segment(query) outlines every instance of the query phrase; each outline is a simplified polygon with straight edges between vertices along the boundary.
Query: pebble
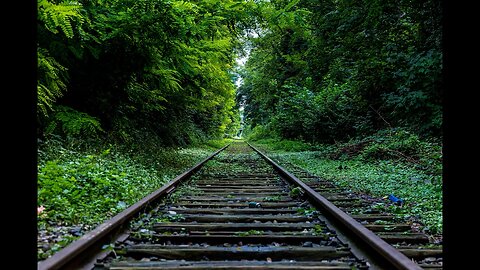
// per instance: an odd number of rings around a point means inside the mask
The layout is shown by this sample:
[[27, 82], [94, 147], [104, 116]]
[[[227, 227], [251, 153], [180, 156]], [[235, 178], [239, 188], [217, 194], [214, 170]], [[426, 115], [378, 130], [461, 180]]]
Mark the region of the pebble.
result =
[[45, 251], [49, 250], [50, 249], [50, 245], [46, 244], [43, 244], [42, 246], [42, 250]]
[[74, 235], [75, 236], [81, 236], [82, 234], [82, 227], [74, 227], [70, 229], [69, 232], [70, 233]]
[[304, 242], [302, 246], [305, 247], [313, 247], [313, 243], [309, 241], [305, 242]]
[[428, 257], [424, 259], [425, 262], [430, 263], [435, 262], [437, 259], [434, 257]]

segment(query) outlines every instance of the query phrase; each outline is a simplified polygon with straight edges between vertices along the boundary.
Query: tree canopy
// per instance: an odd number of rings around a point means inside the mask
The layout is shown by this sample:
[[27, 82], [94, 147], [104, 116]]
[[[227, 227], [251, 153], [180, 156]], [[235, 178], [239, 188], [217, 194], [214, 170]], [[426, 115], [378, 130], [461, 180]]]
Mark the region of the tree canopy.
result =
[[[234, 133], [240, 124], [238, 106], [245, 106], [245, 122], [252, 128], [263, 128], [283, 138], [298, 139], [315, 142], [330, 142], [373, 132], [384, 127], [404, 127], [422, 135], [441, 135], [442, 119], [442, 2], [430, 0], [370, 1], [306, 0], [97, 0], [84, 1], [38, 0], [37, 32], [38, 80], [37, 86], [39, 133], [61, 133], [73, 136], [106, 134], [119, 141], [138, 141], [141, 132], [147, 131], [157, 135], [165, 144], [182, 145], [207, 137], [218, 137]], [[235, 59], [246, 49], [251, 53], [244, 67], [236, 68]], [[240, 75], [243, 84], [236, 91], [234, 83]]]
[[424, 136], [441, 136], [442, 118], [442, 7], [440, 1], [427, 0], [383, 1], [345, 1], [329, 0], [325, 1], [297, 0], [290, 1], [274, 0], [263, 2], [261, 31], [252, 40], [251, 56], [242, 72], [243, 83], [237, 94], [237, 99], [244, 101], [247, 123], [253, 128], [257, 127], [269, 130], [282, 138], [299, 139], [315, 142], [331, 142], [355, 136], [364, 136], [382, 128], [402, 127]]
[[239, 38], [251, 19], [249, 13], [253, 6], [253, 1], [227, 0], [168, 1], [164, 0], [115, 0], [69, 1], [38, 0], [38, 115], [41, 131], [72, 133], [97, 133], [105, 132], [120, 140], [135, 140], [134, 130], [147, 129], [161, 137], [166, 144], [187, 144], [200, 137], [222, 135], [238, 125], [238, 112], [235, 108], [235, 92], [233, 67], [236, 54], [240, 48]]

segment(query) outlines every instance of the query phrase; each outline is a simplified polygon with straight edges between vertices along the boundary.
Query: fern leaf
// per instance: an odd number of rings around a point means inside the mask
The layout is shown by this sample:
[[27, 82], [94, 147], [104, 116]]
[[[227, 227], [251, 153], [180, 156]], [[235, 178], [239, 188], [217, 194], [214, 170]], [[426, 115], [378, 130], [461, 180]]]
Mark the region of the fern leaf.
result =
[[49, 124], [46, 131], [50, 132], [54, 132], [57, 127], [61, 127], [61, 131], [65, 134], [69, 136], [78, 136], [82, 135], [89, 136], [97, 136], [99, 132], [104, 132], [98, 119], [89, 115], [86, 113], [78, 111], [66, 106], [56, 106], [56, 112], [52, 120]]
[[74, 35], [73, 29], [71, 23], [68, 19], [68, 17], [64, 16], [66, 17], [60, 17], [59, 19], [60, 23], [59, 25], [62, 30], [67, 37], [68, 38], [72, 38]]
[[53, 103], [58, 97], [62, 96], [64, 90], [66, 90], [66, 85], [64, 81], [66, 68], [61, 65], [57, 62], [53, 58], [48, 56], [48, 52], [44, 49], [39, 49], [37, 53], [38, 65], [38, 71], [37, 94], [37, 105], [41, 112], [45, 115], [47, 115], [47, 111], [52, 108]]
[[85, 20], [81, 13], [80, 14], [82, 5], [78, 2], [72, 1], [55, 4], [47, 0], [39, 0], [38, 5], [39, 19], [44, 22], [46, 28], [53, 33], [59, 33], [58, 28], [60, 28], [67, 38], [72, 38], [74, 34], [72, 22], [75, 21], [80, 26]]

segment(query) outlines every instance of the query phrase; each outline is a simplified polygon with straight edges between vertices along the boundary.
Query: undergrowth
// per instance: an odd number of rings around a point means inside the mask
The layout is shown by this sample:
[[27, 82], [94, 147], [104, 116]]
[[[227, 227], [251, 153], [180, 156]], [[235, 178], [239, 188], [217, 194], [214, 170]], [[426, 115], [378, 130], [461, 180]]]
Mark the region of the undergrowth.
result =
[[[187, 148], [163, 148], [158, 145], [149, 144], [130, 146], [100, 142], [87, 146], [74, 140], [67, 140], [57, 136], [53, 135], [38, 144], [38, 193], [37, 202], [39, 207], [37, 221], [38, 229], [44, 232], [53, 234], [60, 227], [72, 227], [77, 226], [92, 228], [112, 217], [155, 190], [187, 169], [205, 158], [221, 146], [225, 145], [223, 140], [213, 141], [206, 144]], [[65, 236], [59, 241], [48, 243], [49, 247], [39, 248], [38, 259], [44, 259], [79, 237]]]
[[[271, 140], [258, 140], [254, 143], [266, 151], [281, 164], [291, 163], [304, 169], [322, 178], [332, 181], [341, 186], [356, 192], [367, 194], [379, 198], [383, 198], [391, 194], [401, 198], [406, 202], [402, 207], [391, 204], [386, 198], [384, 204], [378, 206], [386, 211], [394, 213], [404, 218], [416, 220], [423, 224], [423, 231], [432, 234], [441, 234], [443, 229], [442, 212], [442, 146], [440, 141], [431, 139], [427, 140], [401, 129], [390, 129], [380, 131], [368, 137], [354, 139], [348, 142], [329, 145], [313, 145], [308, 148], [306, 143], [300, 142], [282, 142]], [[296, 148], [291, 145], [305, 146]], [[282, 144], [288, 147], [282, 148]]]

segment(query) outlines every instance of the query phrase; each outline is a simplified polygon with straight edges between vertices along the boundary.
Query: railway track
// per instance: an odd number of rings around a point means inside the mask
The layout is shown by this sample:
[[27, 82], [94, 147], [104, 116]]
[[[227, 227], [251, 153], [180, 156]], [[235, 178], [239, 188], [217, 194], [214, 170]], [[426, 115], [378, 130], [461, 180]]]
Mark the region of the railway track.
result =
[[443, 265], [443, 248], [436, 241], [417, 229], [415, 225], [410, 223], [382, 210], [382, 207], [377, 207], [379, 202], [382, 206], [385, 201], [360, 194], [355, 193], [340, 187], [329, 181], [320, 178], [305, 171], [297, 166], [287, 163], [288, 171], [295, 175], [300, 180], [313, 190], [321, 195], [337, 206], [342, 211], [346, 213], [378, 236], [387, 243], [391, 245], [411, 259], [424, 269], [442, 269]]
[[[350, 196], [333, 185], [298, 170], [294, 171], [304, 182], [284, 170], [273, 161], [245, 143], [238, 142], [221, 149], [163, 187], [48, 259], [39, 263], [39, 269], [93, 269], [97, 270], [170, 269], [441, 269], [441, 252], [420, 247], [428, 238], [409, 232], [409, 226], [397, 222], [390, 216], [373, 210], [365, 203]], [[392, 244], [398, 245], [398, 249], [393, 248]], [[425, 259], [434, 257], [435, 261]], [[339, 207], [332, 206], [330, 201]]]

